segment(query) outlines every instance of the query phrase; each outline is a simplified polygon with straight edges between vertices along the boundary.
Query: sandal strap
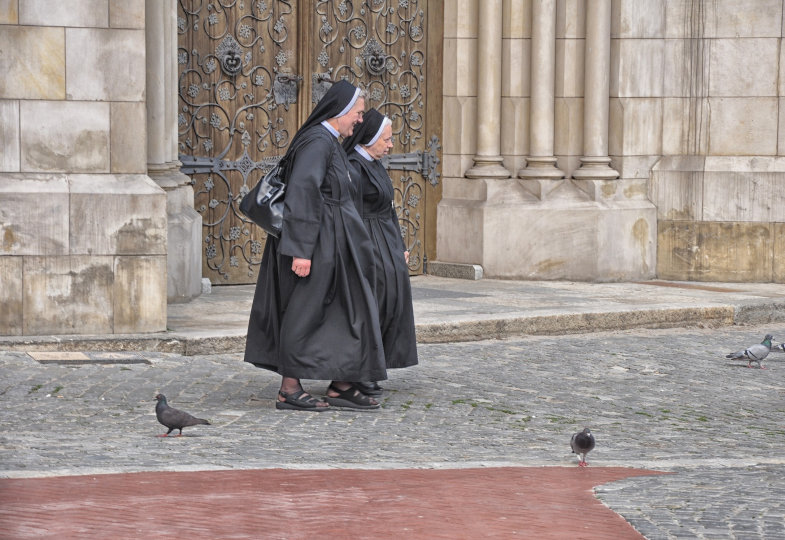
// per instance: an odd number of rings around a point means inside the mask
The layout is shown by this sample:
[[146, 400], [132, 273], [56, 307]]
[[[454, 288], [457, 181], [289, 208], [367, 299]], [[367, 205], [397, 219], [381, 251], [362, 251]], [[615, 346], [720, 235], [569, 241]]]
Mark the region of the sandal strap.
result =
[[[315, 407], [319, 400], [301, 388], [299, 391], [288, 394], [280, 389], [279, 391], [279, 395], [284, 398], [284, 401], [293, 405], [302, 406], [308, 406]], [[302, 395], [307, 395], [307, 398], [303, 398]]]
[[375, 400], [363, 393], [352, 385], [347, 390], [339, 390], [332, 382], [327, 388], [339, 394], [337, 397], [347, 400], [359, 405], [373, 405]]

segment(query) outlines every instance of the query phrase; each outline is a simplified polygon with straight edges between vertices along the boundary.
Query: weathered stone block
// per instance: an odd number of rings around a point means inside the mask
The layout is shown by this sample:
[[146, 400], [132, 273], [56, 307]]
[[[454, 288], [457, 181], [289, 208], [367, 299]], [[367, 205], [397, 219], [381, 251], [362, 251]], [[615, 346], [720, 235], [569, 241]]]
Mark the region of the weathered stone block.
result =
[[555, 130], [554, 137], [554, 151], [556, 155], [563, 156], [579, 156], [583, 155], [583, 124], [584, 116], [583, 99], [579, 98], [555, 98], [555, 122], [559, 129]]
[[14, 25], [18, 24], [18, 0], [0, 0], [0, 24], [9, 25]]
[[582, 0], [561, 0], [556, 3], [556, 38], [580, 39], [584, 38], [585, 32], [585, 2]]
[[659, 220], [658, 225], [657, 262], [657, 276], [662, 279], [729, 282], [767, 282], [772, 280], [774, 234], [772, 224], [768, 223], [670, 221]]
[[166, 290], [166, 255], [158, 256], [136, 257], [116, 257], [114, 268], [115, 277], [114, 284], [114, 333], [157, 332], [166, 330], [166, 315], [167, 311], [166, 295], [161, 293]]
[[531, 0], [523, 0], [516, 2], [503, 2], [503, 8], [504, 12], [503, 17], [503, 25], [502, 32], [503, 38], [521, 39], [531, 38]]
[[776, 38], [759, 38], [755, 39], [713, 39], [710, 49], [710, 67], [709, 90], [711, 96], [776, 96], [778, 87], [780, 40]]
[[109, 148], [110, 108], [109, 103], [34, 101], [21, 101], [20, 106], [21, 144], [21, 167], [23, 171], [39, 172], [108, 172], [110, 164]]
[[[714, 38], [757, 37], [779, 37], [781, 29], [782, 0], [756, 0], [753, 9], [748, 0], [724, 0], [720, 2], [708, 2], [689, 0], [669, 0], [665, 2], [666, 16], [666, 36], [673, 38], [697, 37]], [[701, 35], [694, 35], [693, 29], [701, 29]]]
[[0, 25], [0, 69], [0, 99], [65, 99], [65, 43], [64, 32], [62, 28], [25, 27]]
[[477, 96], [477, 86], [479, 83], [477, 79], [478, 55], [475, 39], [458, 39], [456, 42], [456, 57], [455, 61], [456, 77], [456, 96]]
[[665, 41], [658, 39], [612, 39], [611, 44], [611, 58], [610, 95], [621, 97], [659, 97], [664, 95], [664, 55]]
[[65, 175], [27, 175], [16, 173], [14, 174], [0, 174], [0, 249], [0, 255], [66, 255], [68, 251], [69, 209], [69, 187]]
[[527, 96], [529, 92], [530, 82], [530, 64], [531, 60], [530, 45], [530, 40], [526, 39], [505, 39], [502, 44], [502, 65], [506, 67], [502, 71], [502, 81], [501, 92], [503, 97], [520, 97]]
[[707, 98], [696, 99], [684, 98], [664, 98], [663, 103], [663, 126], [662, 136], [663, 154], [668, 155], [706, 155], [708, 147], [709, 124], [711, 117], [708, 100]]
[[714, 155], [775, 155], [777, 150], [778, 98], [772, 97], [740, 98], [709, 98], [711, 113], [709, 152]]
[[153, 181], [143, 175], [71, 175], [71, 222], [70, 249], [72, 254], [103, 255], [123, 254], [154, 255], [166, 253], [167, 222], [166, 217], [166, 194]]
[[23, 331], [23, 257], [0, 256], [0, 300], [0, 335], [21, 335]]
[[570, 39], [557, 39], [556, 44], [555, 94], [556, 97], [582, 97], [584, 92], [584, 40]]
[[665, 156], [653, 167], [649, 189], [649, 197], [657, 209], [657, 215], [659, 219], [670, 221], [691, 221], [700, 220], [702, 215], [704, 186], [703, 182], [704, 172], [704, 156]]
[[785, 183], [785, 173], [747, 172], [731, 170], [719, 172], [706, 172], [704, 179], [704, 202], [703, 219], [707, 221], [747, 221], [762, 222], [785, 221], [785, 192], [782, 188]]
[[15, 100], [11, 101], [4, 100], [0, 102], [0, 171], [9, 172], [20, 171], [20, 146], [19, 123], [19, 102]]
[[667, 3], [660, 0], [619, 0], [614, 3], [611, 18], [611, 37], [616, 38], [657, 38], [662, 37], [665, 31], [665, 7]]
[[19, 24], [35, 26], [97, 27], [102, 28], [108, 26], [108, 0], [70, 0], [66, 2], [54, 2], [50, 0], [20, 0], [19, 11]]
[[557, 200], [531, 203], [487, 205], [483, 207], [483, 258], [479, 261], [487, 277], [526, 279], [561, 279], [592, 280], [597, 278], [598, 250], [598, 205], [594, 203], [565, 203]]
[[[528, 153], [529, 145], [528, 137], [529, 133], [529, 98], [505, 98], [503, 97], [501, 101], [501, 153], [505, 158], [510, 157], [524, 156]], [[508, 168], [511, 172], [515, 173], [523, 163], [518, 162], [514, 168]]]
[[449, 38], [477, 38], [477, 2], [480, 0], [444, 0], [444, 37]]
[[[68, 28], [66, 32], [66, 69], [67, 81], [66, 90], [68, 99], [77, 100], [125, 101], [143, 101], [146, 83], [145, 46], [144, 30], [120, 30]], [[84, 61], [86, 51], [96, 60], [89, 62]]]
[[443, 100], [444, 116], [444, 128], [443, 132], [444, 138], [442, 145], [444, 153], [474, 155], [476, 148], [476, 123], [477, 119], [476, 102], [476, 97], [451, 97], [445, 96]]
[[662, 154], [662, 100], [651, 98], [611, 98], [609, 116], [609, 150], [611, 155], [637, 156]]
[[619, 179], [647, 179], [650, 177], [651, 169], [661, 156], [657, 155], [642, 155], [622, 156], [611, 154], [611, 167], [620, 173]]
[[606, 281], [620, 281], [651, 278], [655, 276], [656, 261], [657, 219], [655, 206], [644, 200], [615, 200], [606, 202], [607, 207], [598, 217], [597, 231], [598, 237], [597, 276], [592, 279]]
[[143, 29], [145, 26], [145, 0], [109, 0], [109, 26], [113, 28], [128, 28]]
[[780, 256], [780, 254], [785, 253], [785, 223], [772, 223], [772, 229], [774, 233], [773, 254], [773, 267], [772, 280], [777, 283], [785, 283], [785, 257]]
[[80, 256], [42, 257], [29, 256], [24, 258], [23, 310], [24, 314], [23, 335], [70, 334], [110, 334], [113, 329], [113, 257]]
[[133, 173], [144, 174], [147, 170], [147, 140], [146, 136], [147, 130], [147, 110], [144, 102], [116, 102], [111, 104], [111, 124], [112, 128], [110, 137], [111, 151], [111, 173]]

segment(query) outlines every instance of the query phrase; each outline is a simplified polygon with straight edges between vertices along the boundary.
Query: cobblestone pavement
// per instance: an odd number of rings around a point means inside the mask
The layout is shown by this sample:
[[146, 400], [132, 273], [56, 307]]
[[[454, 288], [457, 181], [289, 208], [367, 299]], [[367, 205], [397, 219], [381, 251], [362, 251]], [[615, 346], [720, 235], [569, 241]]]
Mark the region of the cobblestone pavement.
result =
[[[150, 362], [134, 364], [42, 365], [25, 352], [0, 353], [0, 477], [20, 477], [110, 472], [260, 468], [464, 468], [482, 466], [575, 466], [567, 443], [572, 432], [589, 425], [597, 438], [597, 449], [589, 455], [590, 467], [633, 467], [670, 472], [674, 474], [625, 479], [597, 489], [598, 497], [648, 538], [785, 538], [785, 511], [781, 502], [785, 487], [785, 354], [770, 354], [762, 371], [724, 358], [724, 354], [760, 341], [766, 332], [785, 340], [785, 329], [769, 325], [707, 329], [646, 330], [419, 346], [421, 364], [414, 368], [390, 372], [381, 410], [359, 413], [335, 410], [319, 414], [276, 411], [272, 401], [280, 381], [274, 374], [245, 365], [238, 354], [186, 357], [162, 353], [117, 354], [113, 358]], [[159, 391], [166, 395], [171, 405], [212, 420], [213, 425], [187, 428], [182, 438], [156, 438], [166, 430], [155, 421], [153, 397]], [[325, 391], [324, 382], [304, 381], [315, 394]]]

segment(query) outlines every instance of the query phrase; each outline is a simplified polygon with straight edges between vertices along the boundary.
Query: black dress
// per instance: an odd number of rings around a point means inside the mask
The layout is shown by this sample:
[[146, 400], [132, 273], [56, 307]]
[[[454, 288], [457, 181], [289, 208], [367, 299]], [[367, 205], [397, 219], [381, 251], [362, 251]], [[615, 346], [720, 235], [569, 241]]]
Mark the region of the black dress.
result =
[[418, 361], [410, 279], [404, 254], [405, 248], [393, 202], [394, 192], [390, 178], [380, 161], [367, 159], [356, 151], [351, 151], [349, 155], [352, 179], [358, 187], [358, 197], [362, 202], [362, 218], [373, 245], [375, 268], [375, 293], [379, 308], [379, 317], [387, 368], [402, 368], [416, 365]]
[[[373, 249], [356, 207], [356, 193], [348, 174], [348, 159], [336, 138], [320, 123], [307, 128], [299, 138], [286, 188], [284, 217], [281, 238], [268, 237], [261, 265], [251, 312], [244, 360], [287, 377], [344, 381], [383, 380], [387, 378], [376, 303], [371, 284], [374, 280]], [[312, 260], [310, 276], [299, 278], [291, 269], [293, 256]]]

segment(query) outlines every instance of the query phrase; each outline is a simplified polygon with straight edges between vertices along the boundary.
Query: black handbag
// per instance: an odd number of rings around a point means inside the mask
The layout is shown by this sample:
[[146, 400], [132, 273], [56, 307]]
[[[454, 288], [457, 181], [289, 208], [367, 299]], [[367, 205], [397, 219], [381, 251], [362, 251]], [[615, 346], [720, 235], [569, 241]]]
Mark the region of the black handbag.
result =
[[279, 163], [263, 176], [256, 186], [247, 193], [240, 202], [239, 208], [249, 219], [266, 231], [269, 236], [280, 237], [283, 217], [285, 189], [286, 185], [282, 177], [284, 169]]

